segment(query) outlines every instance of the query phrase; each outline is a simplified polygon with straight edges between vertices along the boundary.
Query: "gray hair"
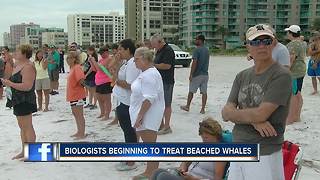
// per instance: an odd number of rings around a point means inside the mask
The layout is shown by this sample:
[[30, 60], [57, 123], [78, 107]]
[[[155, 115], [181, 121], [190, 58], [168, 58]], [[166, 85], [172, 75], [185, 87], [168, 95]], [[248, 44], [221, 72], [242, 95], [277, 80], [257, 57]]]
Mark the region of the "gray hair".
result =
[[135, 52], [135, 55], [141, 55], [144, 61], [147, 61], [149, 63], [153, 63], [154, 56], [154, 52], [146, 47], [142, 47], [138, 48]]
[[165, 43], [165, 42], [164, 38], [160, 35], [158, 34], [154, 34], [150, 39], [150, 41], [156, 40], [160, 42], [161, 43]]

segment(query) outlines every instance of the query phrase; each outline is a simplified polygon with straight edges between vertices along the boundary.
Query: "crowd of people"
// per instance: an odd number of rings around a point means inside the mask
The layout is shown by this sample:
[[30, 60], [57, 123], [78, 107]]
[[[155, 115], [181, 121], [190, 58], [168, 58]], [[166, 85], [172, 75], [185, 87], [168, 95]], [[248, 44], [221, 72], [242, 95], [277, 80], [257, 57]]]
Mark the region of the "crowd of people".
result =
[[[175, 55], [173, 50], [160, 35], [156, 34], [138, 45], [131, 39], [125, 39], [118, 43], [111, 46], [105, 45], [98, 50], [93, 46], [88, 47], [86, 52], [80, 50], [78, 44], [74, 42], [69, 46], [66, 61], [70, 69], [67, 77], [66, 100], [70, 105], [76, 124], [77, 131], [70, 136], [77, 140], [86, 138], [84, 108], [96, 109], [99, 105], [100, 113], [97, 117], [103, 121], [111, 120], [110, 125], [120, 125], [126, 143], [138, 143], [139, 141], [152, 143], [157, 141], [157, 136], [172, 133], [171, 122], [173, 94], [175, 81]], [[247, 59], [255, 61], [253, 66], [240, 72], [235, 78], [228, 100], [221, 113], [224, 121], [234, 123], [233, 134], [234, 142], [247, 143], [260, 143], [260, 162], [251, 163], [237, 162], [231, 162], [228, 179], [284, 179], [281, 146], [284, 140], [285, 125], [300, 121], [300, 117], [303, 100], [301, 93], [306, 72], [311, 76], [314, 90], [311, 95], [317, 94], [317, 78], [320, 82], [320, 33], [314, 33], [308, 46], [301, 36], [301, 28], [295, 24], [285, 30], [290, 41], [286, 46], [278, 41], [275, 30], [269, 25], [259, 24], [249, 28], [246, 34], [246, 47], [248, 51]], [[64, 62], [64, 51], [52, 45], [44, 45], [42, 49], [37, 50], [33, 58], [33, 48], [29, 45], [20, 45], [12, 56], [6, 46], [2, 50], [0, 64], [0, 98], [2, 100], [5, 89], [7, 100], [6, 107], [12, 107], [20, 128], [21, 142], [36, 142], [36, 135], [32, 123], [32, 113], [39, 111], [46, 112], [50, 110], [50, 95], [59, 95], [59, 73], [65, 73]], [[155, 179], [159, 180], [170, 179], [222, 179], [225, 175], [226, 162], [183, 162], [179, 168], [170, 170], [158, 169], [159, 162], [147, 162], [147, 167], [143, 173], [133, 177], [133, 179]], [[202, 96], [201, 114], [205, 114], [206, 110], [209, 76], [209, 51], [205, 44], [205, 36], [200, 34], [195, 39], [195, 48], [192, 55], [192, 62], [189, 79], [189, 91], [186, 105], [179, 107], [184, 111], [188, 112], [194, 95], [199, 89]], [[199, 133], [204, 142], [217, 143], [221, 141], [222, 129], [218, 122], [211, 118], [207, 118], [200, 124]], [[115, 168], [120, 171], [127, 171], [137, 168], [136, 162], [121, 162]], [[23, 151], [12, 159], [20, 159], [24, 157]], [[307, 71], [305, 62], [308, 54], [310, 58]], [[115, 118], [110, 115], [114, 108]]]

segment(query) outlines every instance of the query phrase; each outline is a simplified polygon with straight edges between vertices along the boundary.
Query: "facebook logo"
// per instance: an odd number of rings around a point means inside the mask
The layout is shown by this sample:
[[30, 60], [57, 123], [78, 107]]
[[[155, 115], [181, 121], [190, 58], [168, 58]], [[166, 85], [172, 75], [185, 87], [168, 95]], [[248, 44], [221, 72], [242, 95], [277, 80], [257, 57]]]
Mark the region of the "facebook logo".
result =
[[36, 143], [32, 144], [28, 144], [29, 153], [28, 154], [28, 161], [54, 161], [53, 144], [49, 143]]

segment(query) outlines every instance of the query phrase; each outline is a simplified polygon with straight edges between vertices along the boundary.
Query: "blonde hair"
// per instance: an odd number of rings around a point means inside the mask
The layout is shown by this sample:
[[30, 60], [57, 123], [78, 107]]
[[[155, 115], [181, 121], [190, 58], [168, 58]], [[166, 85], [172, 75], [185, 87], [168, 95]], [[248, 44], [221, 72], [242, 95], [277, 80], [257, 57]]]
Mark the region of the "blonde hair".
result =
[[154, 56], [154, 52], [149, 49], [146, 47], [141, 47], [137, 49], [135, 53], [137, 55], [141, 55], [143, 60], [149, 63], [153, 63]]
[[203, 121], [199, 123], [199, 135], [202, 135], [203, 133], [207, 133], [218, 138], [220, 141], [222, 137], [222, 128], [220, 124], [215, 120], [211, 117], [206, 117]]
[[20, 50], [22, 54], [26, 56], [27, 59], [30, 59], [32, 57], [33, 49], [31, 45], [24, 44], [26, 45], [22, 45], [18, 46], [17, 50]]
[[79, 53], [76, 51], [69, 51], [67, 58], [68, 59], [75, 59], [74, 64], [80, 64], [80, 60]]

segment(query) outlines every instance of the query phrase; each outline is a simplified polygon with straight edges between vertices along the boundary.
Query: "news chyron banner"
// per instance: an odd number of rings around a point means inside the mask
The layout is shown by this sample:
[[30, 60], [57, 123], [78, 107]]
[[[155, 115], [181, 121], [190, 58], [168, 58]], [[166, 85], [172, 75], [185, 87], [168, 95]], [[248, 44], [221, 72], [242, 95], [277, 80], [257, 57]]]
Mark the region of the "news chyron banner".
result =
[[225, 144], [197, 143], [132, 143], [134, 144], [126, 143], [26, 143], [24, 146], [25, 161], [61, 161], [59, 162], [68, 161], [113, 161], [111, 162], [120, 161], [174, 161], [172, 162], [181, 161], [259, 161], [259, 144], [233, 144], [235, 143]]

